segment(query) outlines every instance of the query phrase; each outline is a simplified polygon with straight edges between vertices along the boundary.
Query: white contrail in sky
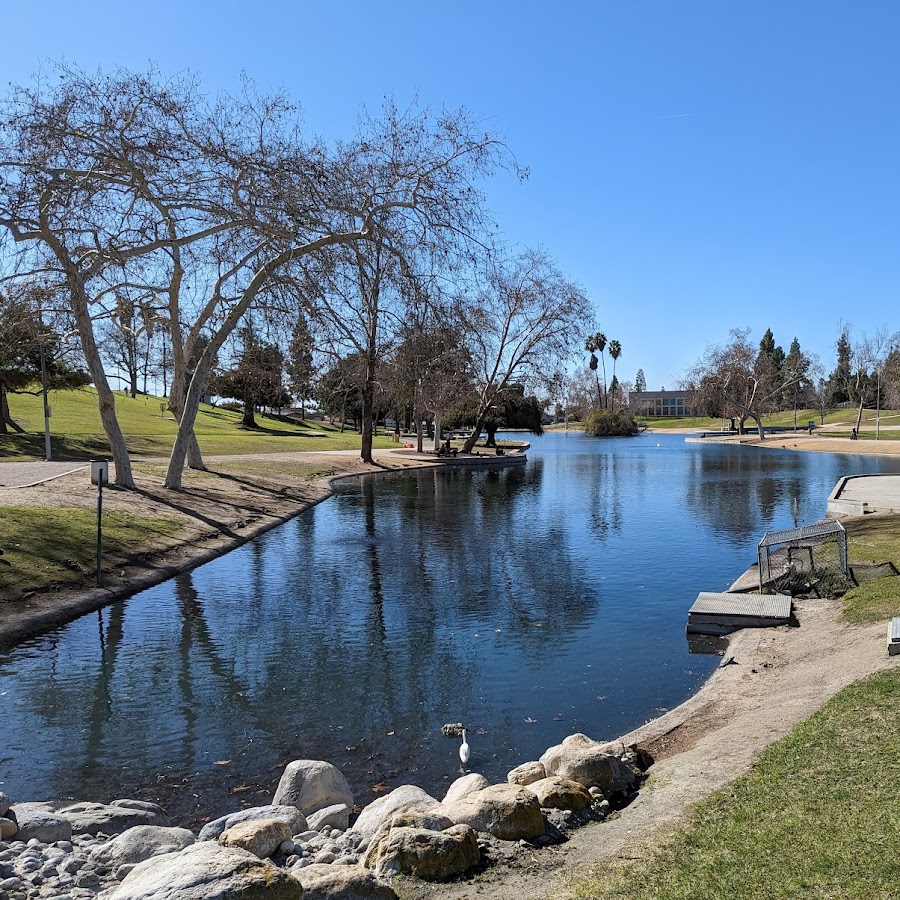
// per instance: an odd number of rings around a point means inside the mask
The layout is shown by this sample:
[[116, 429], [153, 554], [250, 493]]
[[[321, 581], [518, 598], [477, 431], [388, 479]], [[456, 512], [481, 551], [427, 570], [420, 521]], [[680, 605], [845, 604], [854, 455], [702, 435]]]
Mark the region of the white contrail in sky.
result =
[[658, 118], [667, 118], [688, 117], [692, 115], [693, 114], [675, 114], [671, 115], [667, 115], [661, 116]]

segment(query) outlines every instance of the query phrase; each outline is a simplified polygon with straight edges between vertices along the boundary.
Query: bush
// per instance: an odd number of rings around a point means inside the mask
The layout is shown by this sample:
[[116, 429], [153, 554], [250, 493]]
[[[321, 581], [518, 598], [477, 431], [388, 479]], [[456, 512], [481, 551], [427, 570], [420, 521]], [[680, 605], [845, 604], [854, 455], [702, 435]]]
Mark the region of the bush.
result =
[[585, 422], [585, 433], [595, 436], [632, 436], [638, 434], [640, 429], [632, 415], [626, 411], [594, 410], [587, 415]]

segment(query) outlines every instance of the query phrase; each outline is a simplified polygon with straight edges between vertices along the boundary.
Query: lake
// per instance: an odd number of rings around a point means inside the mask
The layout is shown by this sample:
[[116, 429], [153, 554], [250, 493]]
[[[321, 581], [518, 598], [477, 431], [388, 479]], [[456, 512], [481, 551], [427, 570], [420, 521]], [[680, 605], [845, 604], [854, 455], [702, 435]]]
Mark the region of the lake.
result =
[[762, 532], [814, 521], [824, 515], [827, 495], [841, 474], [900, 471], [900, 459], [688, 444], [681, 435], [645, 434], [632, 439], [594, 439], [572, 432], [533, 438], [527, 465], [502, 469], [436, 469], [348, 480], [324, 503], [220, 559], [0, 655], [0, 788], [17, 800], [155, 798], [184, 824], [269, 800], [285, 763], [298, 757], [330, 760], [345, 772], [362, 804], [388, 788], [412, 781], [440, 797], [459, 772], [458, 741], [442, 737], [441, 724], [462, 721], [470, 729], [471, 767], [495, 781], [574, 731], [610, 739], [685, 700], [720, 662], [716, 655], [692, 653], [684, 634], [687, 611], [700, 590], [724, 590], [752, 561]]

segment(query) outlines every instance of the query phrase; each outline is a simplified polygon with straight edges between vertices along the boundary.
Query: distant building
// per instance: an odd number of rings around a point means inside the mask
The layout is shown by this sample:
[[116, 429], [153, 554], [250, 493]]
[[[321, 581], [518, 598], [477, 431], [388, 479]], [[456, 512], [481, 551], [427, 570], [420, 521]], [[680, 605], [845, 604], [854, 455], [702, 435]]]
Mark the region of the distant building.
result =
[[682, 390], [667, 391], [631, 391], [629, 397], [629, 404], [633, 414], [641, 416], [653, 416], [676, 417], [689, 416], [694, 414], [687, 392]]

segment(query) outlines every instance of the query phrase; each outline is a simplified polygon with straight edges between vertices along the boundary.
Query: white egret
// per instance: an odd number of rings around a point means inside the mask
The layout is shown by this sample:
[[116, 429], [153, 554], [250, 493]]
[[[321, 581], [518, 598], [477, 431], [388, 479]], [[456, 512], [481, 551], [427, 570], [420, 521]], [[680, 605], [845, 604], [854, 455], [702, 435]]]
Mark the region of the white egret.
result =
[[464, 765], [468, 763], [470, 756], [470, 747], [466, 739], [466, 730], [462, 729], [462, 743], [459, 749], [459, 756], [461, 761]]

